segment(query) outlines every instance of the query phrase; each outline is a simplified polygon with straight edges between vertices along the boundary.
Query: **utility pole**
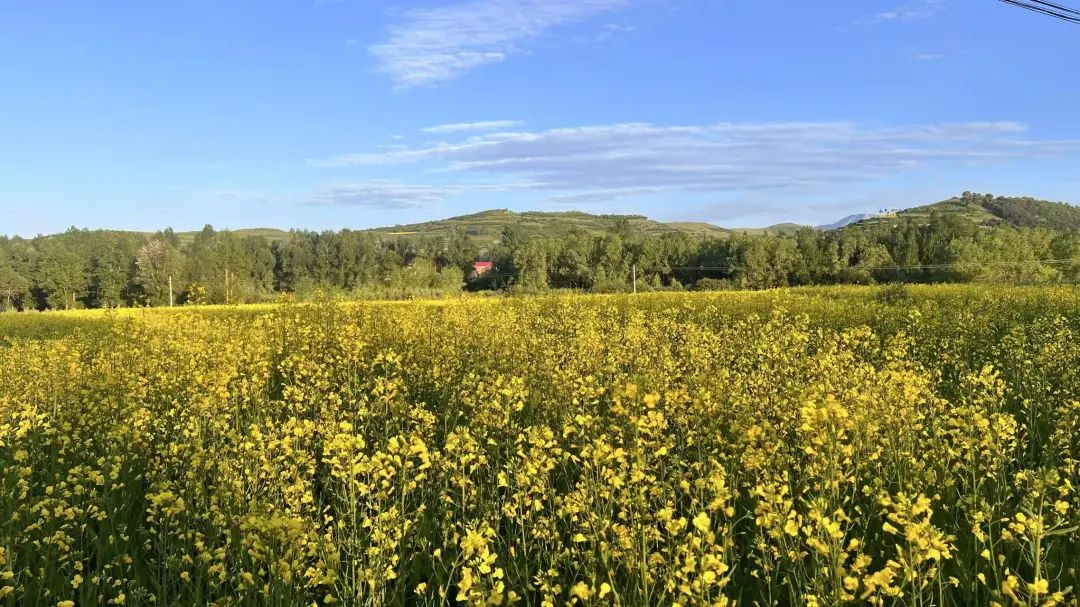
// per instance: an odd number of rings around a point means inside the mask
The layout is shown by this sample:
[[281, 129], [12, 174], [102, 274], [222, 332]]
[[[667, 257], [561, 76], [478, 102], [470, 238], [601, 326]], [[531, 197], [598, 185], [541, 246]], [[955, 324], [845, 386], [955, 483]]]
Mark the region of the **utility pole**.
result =
[[637, 292], [636, 268], [636, 264], [632, 264], [632, 275], [633, 293], [636, 294]]
[[173, 288], [173, 284], [172, 277], [171, 274], [168, 278], [169, 294], [169, 307], [173, 307], [174, 303]]

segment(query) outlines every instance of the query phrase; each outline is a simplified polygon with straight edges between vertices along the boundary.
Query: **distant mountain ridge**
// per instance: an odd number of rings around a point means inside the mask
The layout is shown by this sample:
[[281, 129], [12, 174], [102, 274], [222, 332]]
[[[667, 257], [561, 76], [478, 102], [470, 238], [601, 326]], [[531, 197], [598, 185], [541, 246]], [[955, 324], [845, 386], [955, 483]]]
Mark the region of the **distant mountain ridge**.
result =
[[[562, 237], [576, 230], [595, 234], [608, 232], [618, 227], [631, 235], [656, 236], [667, 234], [685, 234], [694, 238], [725, 237], [735, 234], [764, 235], [790, 235], [803, 228], [827, 231], [894, 225], [904, 221], [926, 222], [932, 214], [955, 217], [983, 226], [1006, 225], [1021, 228], [1035, 227], [1061, 231], [1080, 230], [1080, 206], [1025, 197], [1004, 197], [966, 192], [960, 196], [935, 203], [882, 213], [863, 213], [850, 215], [831, 223], [814, 226], [786, 223], [760, 228], [726, 228], [711, 223], [686, 221], [662, 222], [640, 215], [594, 214], [577, 211], [553, 212], [533, 211], [517, 212], [506, 209], [496, 209], [425, 222], [356, 230], [388, 238], [407, 240], [446, 236], [456, 231], [465, 232], [482, 247], [495, 245], [505, 229], [518, 229], [529, 235]], [[230, 230], [238, 236], [259, 236], [272, 242], [287, 240], [290, 231], [273, 228], [249, 228]], [[177, 232], [181, 243], [191, 242], [198, 231]]]
[[662, 222], [640, 215], [594, 214], [578, 211], [548, 212], [544, 211], [531, 211], [517, 212], [506, 209], [493, 209], [465, 215], [419, 223], [367, 229], [362, 231], [399, 238], [442, 236], [454, 230], [464, 231], [482, 244], [495, 244], [506, 228], [520, 229], [531, 235], [561, 236], [576, 230], [596, 234], [609, 232], [618, 227], [632, 234], [650, 236], [679, 233], [695, 237], [725, 237], [735, 233], [758, 235], [773, 235], [790, 234], [803, 226], [791, 223], [783, 223], [761, 228], [728, 228], [705, 222], [682, 221]]
[[864, 214], [857, 214], [849, 215], [833, 223], [815, 226], [815, 229], [828, 231], [842, 228], [877, 216], [876, 214], [862, 213]]
[[497, 243], [505, 229], [518, 229], [530, 235], [561, 236], [577, 230], [593, 233], [608, 232], [618, 227], [632, 234], [659, 236], [669, 233], [680, 233], [700, 237], [729, 235], [731, 230], [703, 222], [659, 222], [640, 215], [596, 215], [577, 211], [555, 212], [542, 212], [538, 211], [516, 212], [505, 209], [496, 209], [439, 220], [420, 223], [377, 228], [366, 230], [375, 234], [402, 238], [444, 236], [455, 230], [460, 230], [471, 236], [483, 246]]
[[1040, 228], [1059, 231], [1080, 230], [1080, 206], [1062, 202], [1053, 202], [1027, 197], [1006, 197], [966, 192], [960, 196], [935, 203], [906, 209], [891, 213], [869, 216], [848, 224], [852, 227], [866, 227], [878, 225], [894, 225], [905, 221], [926, 222], [934, 215], [956, 218], [983, 226], [1009, 226], [1017, 228]]
[[[1057, 230], [1080, 230], [1080, 207], [1066, 203], [1045, 201], [1029, 197], [995, 197], [990, 195], [965, 193], [959, 196], [935, 203], [896, 211], [853, 214], [832, 223], [816, 226], [782, 223], [762, 228], [727, 228], [704, 222], [661, 222], [639, 215], [599, 215], [576, 211], [556, 212], [492, 210], [427, 222], [362, 230], [384, 236], [408, 239], [447, 235], [454, 230], [464, 231], [483, 245], [495, 244], [505, 228], [518, 228], [530, 234], [554, 236], [564, 235], [574, 230], [596, 233], [607, 232], [620, 224], [632, 234], [658, 236], [667, 233], [681, 233], [696, 237], [725, 237], [735, 233], [757, 235], [789, 235], [805, 227], [824, 231], [893, 224], [905, 221], [926, 221], [933, 213], [957, 217], [984, 226], [1007, 225], [1020, 228], [1035, 227]], [[274, 230], [255, 230], [268, 233]], [[280, 238], [288, 234], [280, 231]]]

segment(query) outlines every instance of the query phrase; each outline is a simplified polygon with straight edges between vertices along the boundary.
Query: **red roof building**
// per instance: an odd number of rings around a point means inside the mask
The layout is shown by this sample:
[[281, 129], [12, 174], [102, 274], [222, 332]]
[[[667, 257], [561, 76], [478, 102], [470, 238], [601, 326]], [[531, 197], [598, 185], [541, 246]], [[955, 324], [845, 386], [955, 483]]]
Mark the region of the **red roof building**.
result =
[[474, 275], [479, 276], [485, 274], [493, 269], [493, 262], [487, 261], [478, 261], [473, 264], [473, 271]]

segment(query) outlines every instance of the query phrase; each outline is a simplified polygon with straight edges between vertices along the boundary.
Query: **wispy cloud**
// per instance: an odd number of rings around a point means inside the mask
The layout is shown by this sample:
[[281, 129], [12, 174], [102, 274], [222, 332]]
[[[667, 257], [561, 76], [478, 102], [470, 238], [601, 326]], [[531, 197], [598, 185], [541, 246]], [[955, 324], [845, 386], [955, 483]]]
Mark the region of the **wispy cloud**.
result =
[[484, 180], [503, 179], [515, 184], [504, 188], [548, 191], [559, 202], [579, 203], [666, 192], [724, 193], [773, 189], [794, 189], [845, 182], [870, 181], [918, 170], [960, 164], [980, 164], [1074, 152], [1080, 148], [1080, 141], [1054, 141], [1029, 138], [1025, 125], [1013, 122], [975, 122], [889, 127], [846, 123], [725, 123], [697, 126], [662, 126], [638, 123], [547, 130], [491, 133], [400, 150], [351, 154], [308, 161], [315, 167], [380, 166], [414, 164]]
[[633, 26], [620, 24], [610, 23], [604, 25], [596, 35], [594, 39], [598, 42], [606, 41], [616, 36], [617, 35], [633, 33], [637, 29]]
[[442, 83], [480, 66], [503, 61], [509, 55], [520, 52], [522, 44], [555, 28], [579, 22], [598, 14], [625, 6], [631, 0], [475, 0], [436, 8], [413, 10], [405, 14], [403, 22], [391, 27], [386, 40], [369, 48], [378, 63], [378, 70], [391, 77], [398, 87], [427, 86]]
[[424, 207], [440, 203], [449, 197], [460, 194], [484, 192], [504, 192], [522, 188], [521, 184], [506, 183], [502, 184], [468, 183], [445, 185], [418, 185], [389, 180], [374, 180], [363, 182], [337, 184], [319, 188], [306, 202], [316, 205], [334, 205], [363, 207], [372, 209], [397, 210]]
[[868, 24], [928, 18], [936, 15], [946, 9], [945, 0], [918, 0], [909, 3], [897, 6], [885, 11], [879, 12], [861, 19], [856, 23]]
[[494, 120], [490, 121], [485, 121], [462, 123], [455, 123], [438, 125], [421, 128], [421, 132], [441, 134], [491, 130], [514, 128], [523, 124], [522, 122], [513, 120]]
[[421, 207], [440, 202], [448, 195], [447, 189], [435, 186], [414, 185], [390, 181], [373, 181], [364, 183], [332, 185], [322, 188], [315, 193], [309, 202], [313, 204], [355, 206], [376, 209], [403, 209]]
[[274, 195], [266, 191], [246, 189], [215, 189], [199, 191], [193, 193], [196, 198], [201, 201], [206, 200], [218, 202], [225, 201], [229, 203], [258, 203], [262, 204], [272, 202], [276, 200]]
[[920, 53], [915, 56], [915, 58], [921, 61], [936, 61], [942, 59], [943, 55], [939, 54], [927, 53]]
[[204, 193], [209, 197], [223, 199], [231, 199], [235, 200], [240, 199], [249, 199], [263, 196], [263, 194], [261, 193], [248, 190], [235, 190], [224, 189], [220, 190], [212, 190]]

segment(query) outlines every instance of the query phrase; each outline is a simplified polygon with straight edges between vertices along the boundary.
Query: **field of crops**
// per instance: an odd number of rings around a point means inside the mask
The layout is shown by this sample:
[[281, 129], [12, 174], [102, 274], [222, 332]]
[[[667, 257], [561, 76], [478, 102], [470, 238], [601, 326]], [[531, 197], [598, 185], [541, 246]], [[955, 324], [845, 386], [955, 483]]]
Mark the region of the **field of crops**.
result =
[[1080, 556], [1080, 289], [1068, 288], [933, 287], [831, 288], [752, 293], [576, 296], [400, 303], [322, 304], [109, 313], [0, 315], [0, 605], [529, 605], [1077, 605]]

